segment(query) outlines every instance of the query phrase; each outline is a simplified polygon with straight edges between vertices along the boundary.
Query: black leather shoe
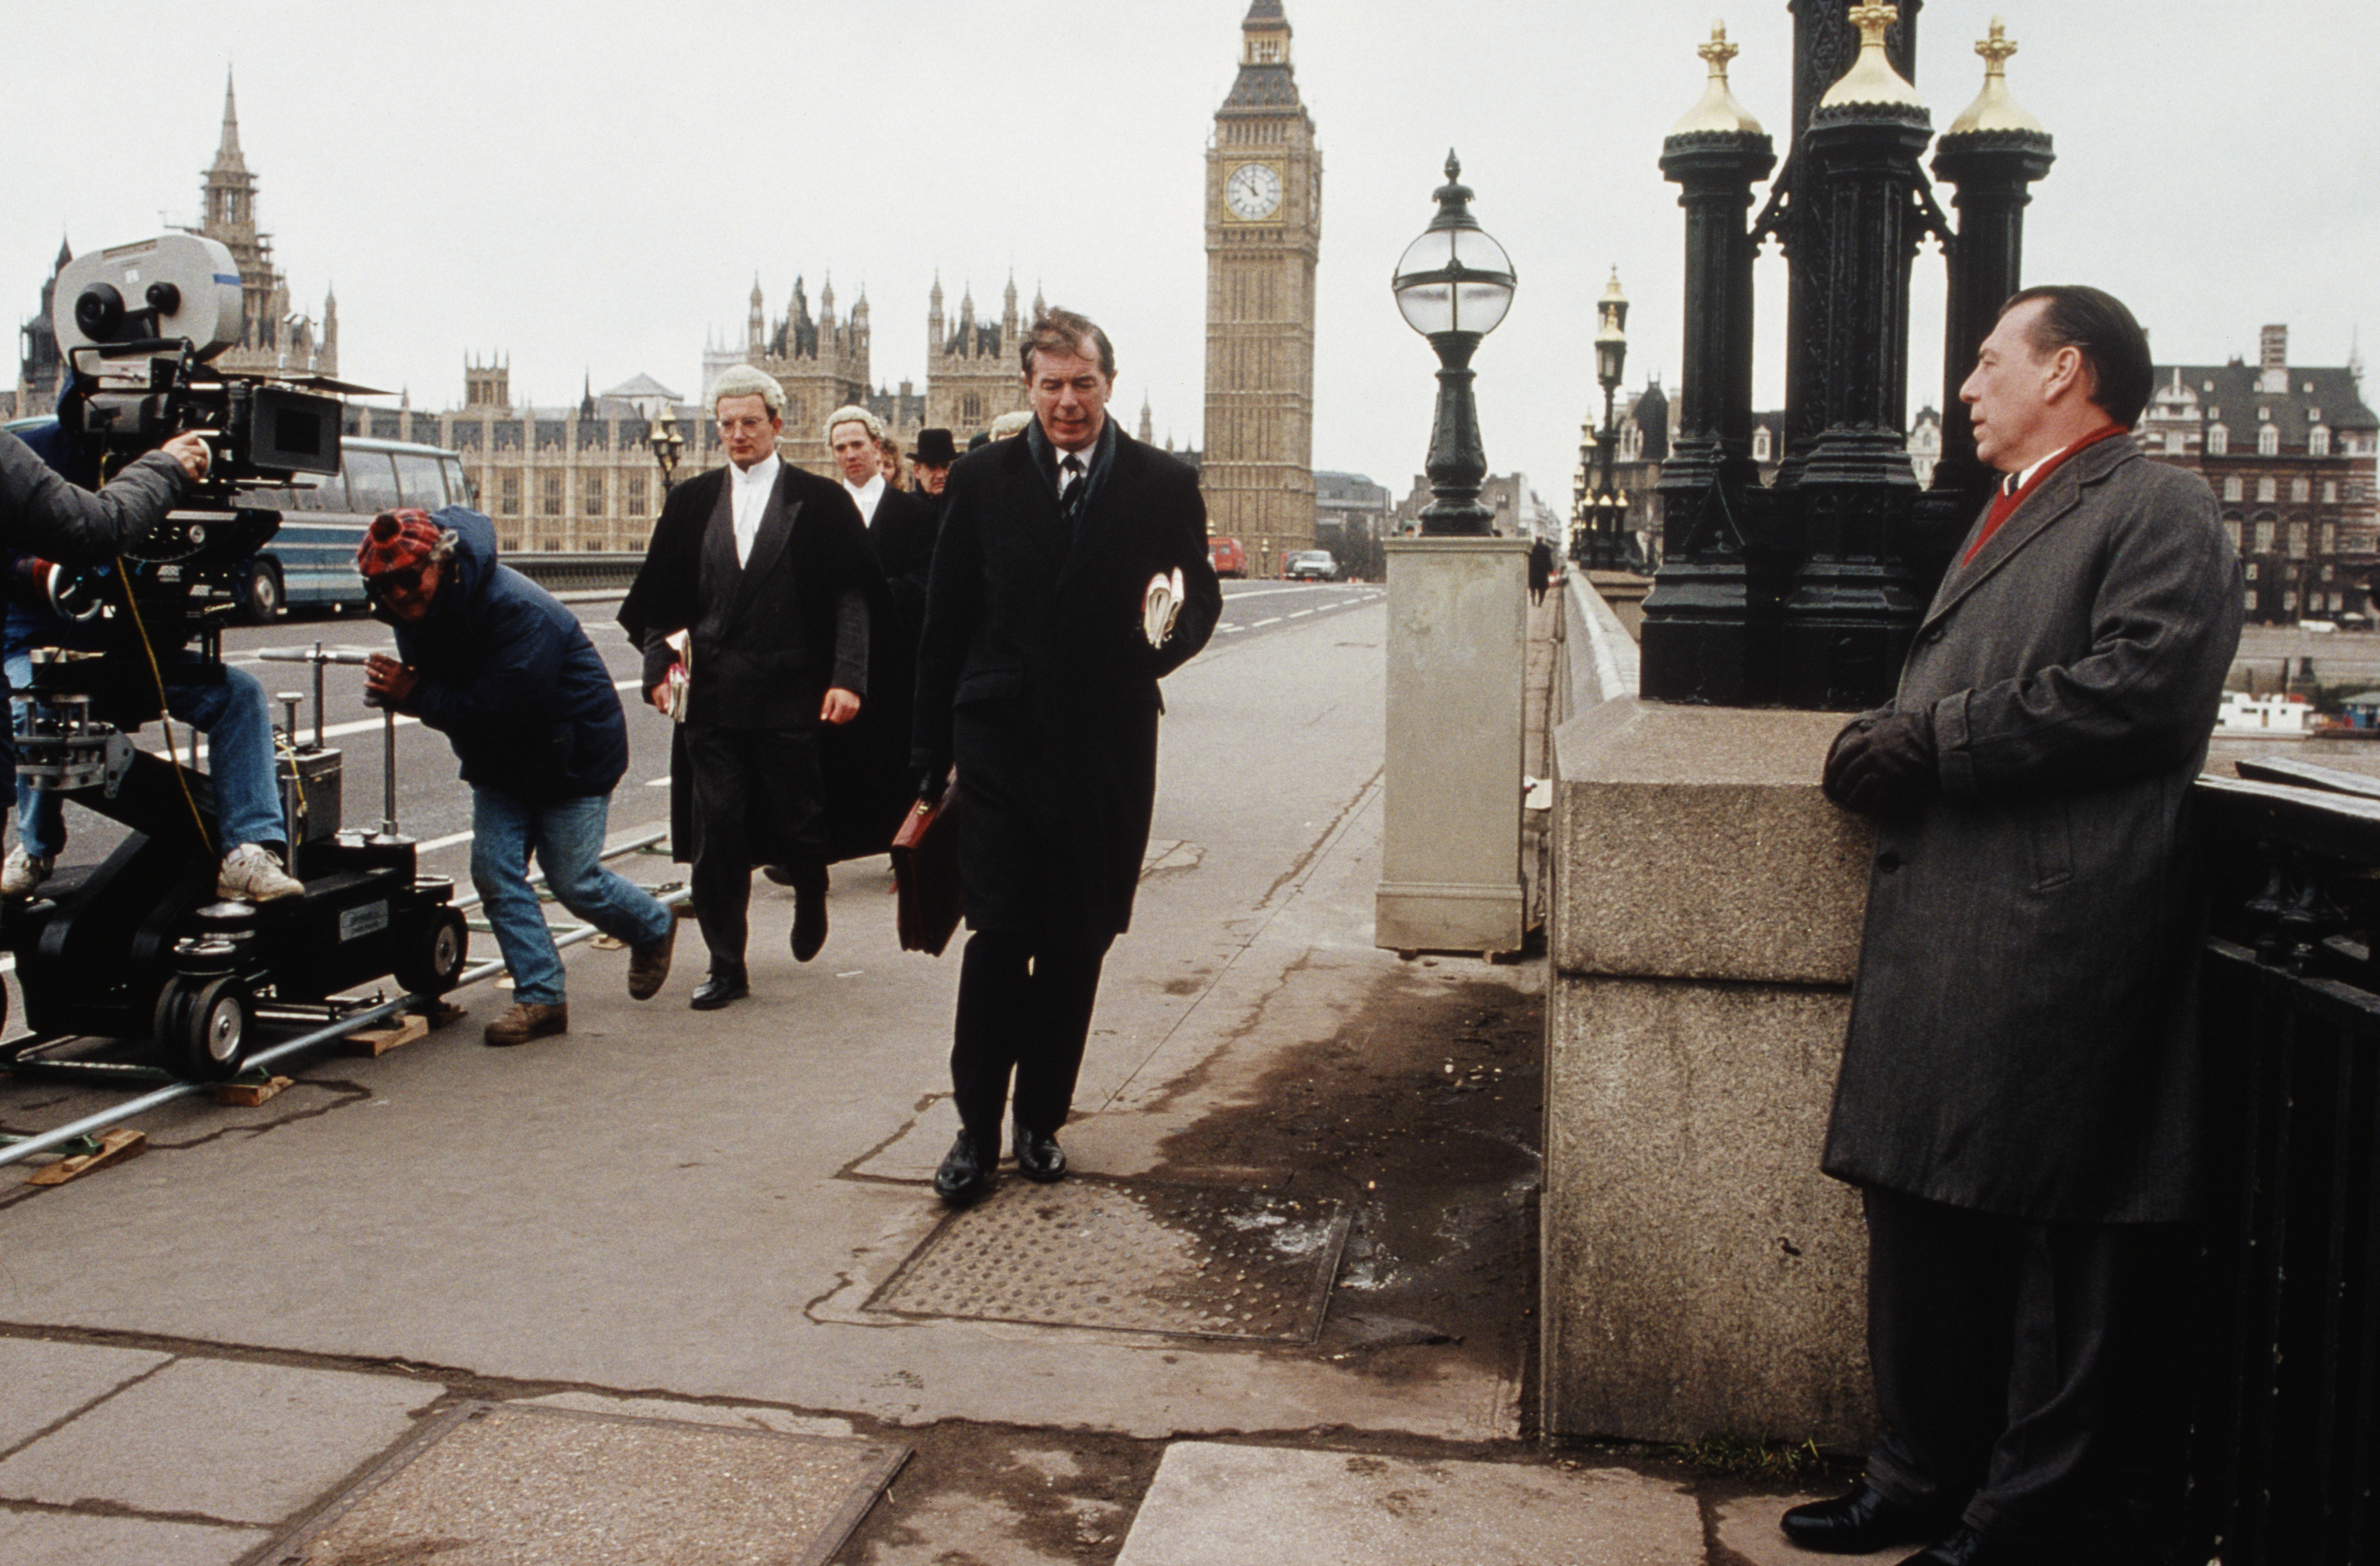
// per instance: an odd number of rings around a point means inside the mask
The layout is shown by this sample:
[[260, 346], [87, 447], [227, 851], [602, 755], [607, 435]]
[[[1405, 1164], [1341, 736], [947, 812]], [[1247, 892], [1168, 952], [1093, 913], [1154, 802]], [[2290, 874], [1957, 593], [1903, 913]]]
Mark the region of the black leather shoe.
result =
[[1937, 1507], [1914, 1505], [1891, 1499], [1863, 1481], [1851, 1493], [1836, 1499], [1792, 1507], [1783, 1513], [1779, 1525], [1788, 1538], [1803, 1549], [1830, 1553], [1863, 1554], [1896, 1546], [1937, 1541], [1957, 1525], [1957, 1516]]
[[933, 1184], [937, 1196], [946, 1204], [961, 1207], [989, 1193], [995, 1181], [996, 1150], [989, 1153], [974, 1135], [963, 1129], [936, 1172]]
[[797, 962], [810, 962], [821, 950], [828, 934], [827, 888], [822, 877], [816, 885], [798, 885], [795, 890], [795, 913], [791, 934], [791, 950]]
[[749, 994], [747, 978], [740, 975], [723, 975], [712, 973], [693, 991], [689, 1003], [693, 1010], [707, 1011], [721, 1009]]
[[2042, 1559], [2036, 1553], [1984, 1534], [1970, 1526], [1962, 1525], [1948, 1538], [1906, 1559], [1900, 1566], [2035, 1566]]
[[1067, 1172], [1066, 1155], [1051, 1135], [1029, 1130], [1021, 1121], [1014, 1125], [1014, 1148], [1018, 1172], [1027, 1179], [1045, 1184], [1062, 1180]]

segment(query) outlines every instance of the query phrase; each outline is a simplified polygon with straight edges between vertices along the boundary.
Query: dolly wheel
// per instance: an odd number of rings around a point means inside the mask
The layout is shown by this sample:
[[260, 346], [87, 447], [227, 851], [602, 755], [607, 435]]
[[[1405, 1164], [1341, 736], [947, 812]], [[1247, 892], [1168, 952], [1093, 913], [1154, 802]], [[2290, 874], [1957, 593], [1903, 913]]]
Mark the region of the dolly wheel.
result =
[[237, 1074], [242, 1065], [251, 1019], [250, 998], [246, 985], [239, 978], [227, 977], [212, 979], [193, 992], [180, 1009], [178, 1038], [167, 1040], [176, 1051], [184, 1074], [194, 1079], [223, 1080]]
[[409, 994], [437, 996], [453, 989], [463, 970], [468, 953], [468, 931], [463, 914], [450, 906], [442, 906], [418, 925], [392, 972], [398, 984]]

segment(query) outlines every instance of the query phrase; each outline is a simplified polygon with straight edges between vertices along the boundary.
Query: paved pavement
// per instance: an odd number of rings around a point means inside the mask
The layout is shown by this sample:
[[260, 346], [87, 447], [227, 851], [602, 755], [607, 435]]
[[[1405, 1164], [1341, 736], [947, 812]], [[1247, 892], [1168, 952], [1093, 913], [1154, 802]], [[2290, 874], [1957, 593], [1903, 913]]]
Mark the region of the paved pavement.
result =
[[[1333, 609], [1229, 637], [1170, 684], [1156, 844], [1134, 929], [1111, 958], [1068, 1147], [1084, 1180], [1022, 1187], [947, 1223], [926, 1185], [953, 1128], [942, 1063], [956, 964], [898, 952], [880, 866], [839, 870], [826, 953], [800, 966], [783, 949], [790, 901], [757, 888], [752, 1000], [714, 1014], [684, 1008], [701, 963], [689, 950], [659, 1001], [625, 1000], [620, 953], [573, 951], [569, 1038], [501, 1052], [476, 1042], [501, 993], [473, 991], [468, 1020], [378, 1060], [321, 1059], [260, 1109], [176, 1104], [146, 1119], [147, 1154], [52, 1190], [0, 1183], [0, 1552], [6, 1562], [808, 1560], [892, 1566], [1115, 1562], [1782, 1563], [1770, 1496], [1641, 1451], [1548, 1451], [1526, 1439], [1526, 1322], [1497, 1334], [1398, 1317], [1426, 1256], [1453, 1312], [1469, 1266], [1493, 1308], [1529, 1309], [1529, 1271], [1488, 1267], [1465, 1238], [1530, 1222], [1532, 1149], [1489, 1135], [1507, 1064], [1472, 1063], [1491, 1015], [1534, 1016], [1540, 965], [1402, 964], [1369, 942], [1380, 822], [1382, 601], [1342, 593]], [[19, 1083], [0, 1087], [0, 1124], [33, 1130], [87, 1108], [84, 1094]], [[1475, 1112], [1476, 1156], [1418, 1152], [1432, 1117]], [[1354, 1141], [1381, 1102], [1412, 1129]], [[1264, 1147], [1316, 1149], [1293, 1168]]]

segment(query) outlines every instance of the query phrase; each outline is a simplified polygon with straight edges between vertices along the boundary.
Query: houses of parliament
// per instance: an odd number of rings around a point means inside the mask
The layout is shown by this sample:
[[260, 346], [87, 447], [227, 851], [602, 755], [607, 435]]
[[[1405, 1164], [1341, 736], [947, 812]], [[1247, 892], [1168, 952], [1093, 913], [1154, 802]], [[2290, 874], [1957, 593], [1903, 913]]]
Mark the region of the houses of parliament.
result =
[[[787, 393], [782, 455], [814, 472], [834, 472], [821, 420], [834, 408], [857, 403], [873, 410], [907, 452], [923, 428], [950, 428], [963, 444], [1003, 413], [1026, 407], [1017, 345], [1044, 299], [1024, 310], [1011, 276], [995, 317], [965, 288], [953, 310], [938, 276], [927, 299], [925, 382], [880, 385], [872, 373], [872, 310], [864, 291], [840, 313], [832, 279], [822, 280], [815, 303], [799, 276], [774, 314], [756, 277], [739, 339], [706, 344], [693, 400], [643, 374], [599, 394], [589, 382], [575, 406], [530, 407], [513, 402], [507, 357], [465, 355], [463, 403], [443, 412], [349, 404], [348, 435], [417, 442], [458, 451], [505, 551], [641, 551], [660, 505], [661, 481], [649, 442], [652, 426], [668, 407], [686, 443], [678, 472], [696, 473], [722, 460], [707, 407], [709, 388], [729, 365], [752, 364], [777, 379]], [[1207, 258], [1205, 450], [1178, 453], [1202, 469], [1213, 533], [1241, 538], [1253, 562], [1314, 543], [1317, 508], [1311, 450], [1316, 265], [1319, 236], [1321, 159], [1290, 64], [1291, 29], [1280, 0], [1253, 0], [1244, 18], [1238, 74], [1213, 122], [1203, 204]], [[246, 339], [219, 362], [237, 371], [339, 373], [337, 304], [326, 292], [320, 319], [298, 313], [259, 219], [257, 181], [240, 149], [235, 102], [227, 80], [221, 145], [202, 177], [200, 233], [225, 243], [241, 268], [248, 322]], [[12, 414], [40, 414], [54, 406], [63, 367], [48, 323], [55, 272], [27, 325]], [[1152, 439], [1151, 411], [1144, 398], [1135, 433]]]

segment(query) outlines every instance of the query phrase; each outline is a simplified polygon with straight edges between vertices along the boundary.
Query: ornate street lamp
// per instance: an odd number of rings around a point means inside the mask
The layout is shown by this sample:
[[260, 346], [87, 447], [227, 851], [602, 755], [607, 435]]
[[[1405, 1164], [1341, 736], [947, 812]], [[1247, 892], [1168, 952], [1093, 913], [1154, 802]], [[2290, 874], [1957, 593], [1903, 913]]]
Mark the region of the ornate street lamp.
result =
[[1627, 346], [1624, 326], [1628, 305], [1615, 269], [1597, 308], [1598, 328], [1595, 345], [1597, 379], [1604, 391], [1604, 414], [1598, 443], [1597, 476], [1594, 504], [1594, 519], [1586, 563], [1590, 569], [1619, 570], [1627, 565], [1622, 539], [1624, 515], [1613, 482], [1613, 465], [1618, 441], [1614, 398], [1623, 377]]
[[672, 489], [674, 470], [684, 450], [685, 442], [679, 431], [674, 408], [665, 403], [648, 440], [661, 472], [662, 495], [665, 500]]
[[1473, 191], [1459, 182], [1460, 164], [1451, 149], [1445, 166], [1447, 183], [1434, 194], [1440, 209], [1423, 234], [1409, 246], [1399, 262], [1390, 285], [1404, 321], [1428, 340], [1440, 360], [1439, 393], [1427, 471], [1434, 499], [1419, 516], [1424, 536], [1483, 536], [1489, 533], [1493, 513], [1477, 500], [1488, 467], [1478, 429], [1470, 360], [1481, 339], [1499, 325], [1509, 310], [1517, 280], [1504, 248], [1479, 227], [1468, 209]]

